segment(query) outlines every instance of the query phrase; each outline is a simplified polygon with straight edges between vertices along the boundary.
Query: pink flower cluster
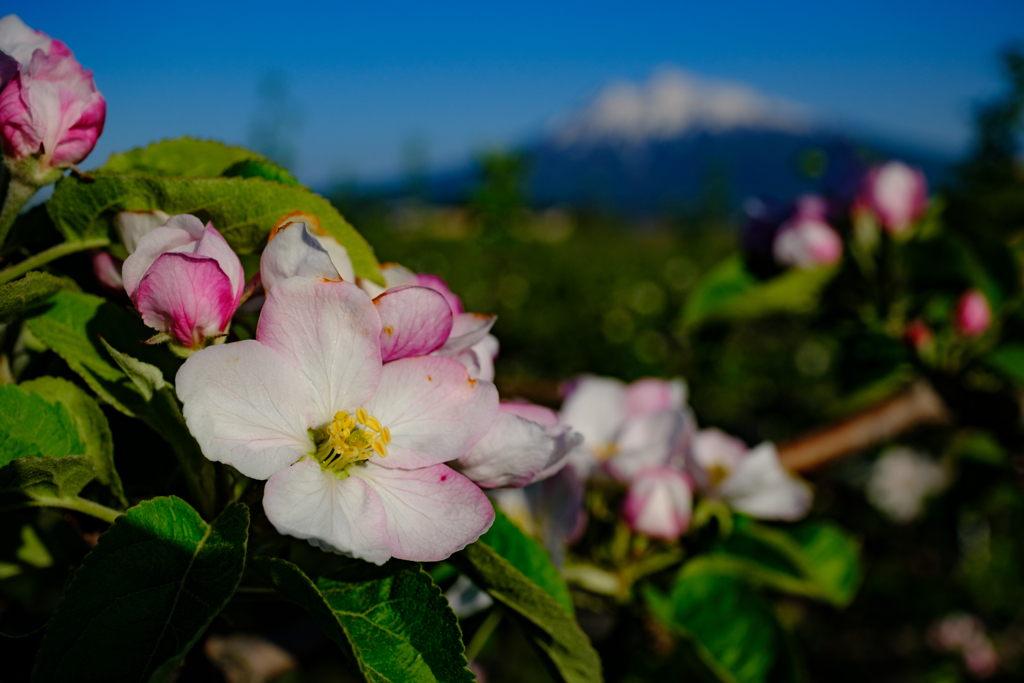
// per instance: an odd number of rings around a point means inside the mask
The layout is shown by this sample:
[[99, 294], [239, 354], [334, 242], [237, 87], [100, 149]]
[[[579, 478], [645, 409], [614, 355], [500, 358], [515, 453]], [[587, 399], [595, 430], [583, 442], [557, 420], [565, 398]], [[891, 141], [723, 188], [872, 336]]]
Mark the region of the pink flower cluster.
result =
[[53, 169], [66, 168], [83, 160], [92, 150], [104, 127], [106, 108], [105, 98], [97, 91], [91, 72], [83, 69], [65, 44], [25, 25], [18, 16], [11, 14], [0, 19], [0, 87], [0, 139], [9, 167], [18, 168], [21, 161], [30, 160], [36, 162], [29, 179], [37, 183]]
[[714, 429], [699, 430], [686, 402], [686, 387], [682, 380], [667, 381], [647, 378], [629, 385], [610, 378], [584, 376], [571, 383], [561, 411], [561, 421], [584, 435], [584, 447], [568, 455], [574, 470], [585, 477], [609, 477], [628, 485], [622, 516], [634, 531], [659, 539], [674, 540], [686, 532], [691, 520], [694, 494], [721, 500], [736, 511], [763, 519], [792, 520], [802, 517], [811, 506], [810, 486], [782, 468], [774, 447], [768, 442], [750, 450], [743, 442]]
[[928, 641], [934, 649], [945, 652], [957, 652], [962, 655], [965, 667], [975, 678], [989, 678], [998, 671], [1000, 664], [998, 652], [985, 632], [984, 624], [975, 616], [963, 613], [955, 613], [947, 616], [940, 621], [932, 625], [928, 632]]

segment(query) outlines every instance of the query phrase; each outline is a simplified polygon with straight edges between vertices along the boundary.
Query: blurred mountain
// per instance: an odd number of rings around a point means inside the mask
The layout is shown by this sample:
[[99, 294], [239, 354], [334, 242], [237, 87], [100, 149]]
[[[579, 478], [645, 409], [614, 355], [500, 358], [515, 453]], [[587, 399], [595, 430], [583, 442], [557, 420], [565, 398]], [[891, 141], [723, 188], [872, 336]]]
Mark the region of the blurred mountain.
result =
[[[804, 106], [762, 94], [743, 85], [705, 80], [678, 69], [663, 69], [641, 84], [621, 82], [608, 85], [587, 106], [553, 121], [545, 133], [519, 147], [528, 158], [530, 198], [536, 205], [573, 204], [643, 214], [692, 209], [711, 201], [737, 208], [747, 197], [785, 199], [804, 192], [824, 192], [835, 195], [852, 195], [866, 166], [893, 157], [922, 168], [933, 185], [942, 183], [953, 160], [946, 155], [857, 131], [820, 119]], [[477, 164], [431, 175], [428, 184], [430, 200], [456, 203], [465, 199], [480, 180]]]

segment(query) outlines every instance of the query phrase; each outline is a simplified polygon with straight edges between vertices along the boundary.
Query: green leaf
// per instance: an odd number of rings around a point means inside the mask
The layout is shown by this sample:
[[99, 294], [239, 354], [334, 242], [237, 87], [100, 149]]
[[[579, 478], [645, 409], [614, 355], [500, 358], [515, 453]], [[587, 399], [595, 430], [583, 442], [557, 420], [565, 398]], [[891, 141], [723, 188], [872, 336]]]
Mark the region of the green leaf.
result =
[[741, 256], [736, 254], [717, 266], [701, 281], [690, 295], [683, 310], [683, 324], [690, 328], [710, 320], [748, 319], [778, 314], [797, 314], [810, 312], [816, 307], [822, 290], [838, 271], [838, 267], [828, 266], [811, 269], [794, 268], [763, 282], [758, 280], [746, 270]]
[[718, 679], [727, 683], [761, 683], [767, 680], [776, 662], [777, 653], [785, 647], [783, 636], [769, 606], [744, 582], [736, 577], [703, 571], [687, 572], [684, 568], [672, 585], [670, 595], [664, 595], [648, 585], [644, 591], [644, 597], [653, 615], [673, 631], [687, 640], [702, 662]]
[[75, 454], [84, 454], [86, 449], [75, 423], [65, 406], [47, 401], [43, 396], [28, 391], [16, 385], [0, 385], [0, 465], [5, 465], [19, 458], [48, 456], [59, 457]]
[[326, 199], [303, 188], [258, 178], [191, 178], [112, 174], [96, 172], [87, 177], [72, 175], [60, 180], [47, 206], [55, 225], [69, 240], [110, 233], [112, 217], [119, 211], [143, 211], [160, 209], [170, 214], [189, 213], [212, 223], [236, 251], [243, 254], [259, 252], [264, 247], [272, 227], [289, 212], [300, 211], [314, 215], [319, 219], [322, 228], [337, 239], [347, 250], [357, 275], [384, 285], [377, 261], [370, 246]]
[[11, 462], [0, 469], [0, 511], [26, 506], [47, 506], [62, 500], [72, 500], [96, 475], [95, 462], [92, 458], [76, 455], [69, 455], [61, 457], [22, 458]]
[[509, 608], [524, 632], [541, 653], [555, 676], [566, 683], [582, 683], [602, 680], [601, 661], [588, 639], [574, 619], [559, 602], [526, 576], [486, 543], [474, 542], [448, 560], [496, 600]]
[[126, 507], [128, 503], [120, 478], [115, 468], [113, 453], [113, 440], [108, 422], [97, 402], [78, 386], [64, 379], [55, 377], [43, 377], [20, 384], [21, 388], [39, 395], [49, 402], [62, 405], [69, 413], [77, 428], [80, 439], [85, 445], [84, 454], [95, 461], [97, 479], [111, 490]]
[[301, 187], [301, 183], [290, 174], [286, 169], [265, 159], [245, 159], [234, 164], [223, 172], [223, 177], [236, 177], [247, 178], [258, 177], [282, 183]]
[[1024, 385], [1024, 344], [1010, 342], [1002, 345], [994, 351], [983, 358], [982, 362], [1006, 378], [1018, 384]]
[[209, 516], [214, 509], [216, 496], [215, 484], [216, 475], [212, 462], [205, 457], [200, 447], [188, 428], [172, 385], [166, 382], [161, 371], [156, 366], [145, 363], [119, 351], [101, 338], [103, 344], [110, 355], [146, 401], [145, 407], [140, 411], [140, 415], [149, 425], [169, 442], [183, 471], [188, 486], [203, 514]]
[[249, 517], [247, 508], [239, 503], [230, 505], [212, 525], [206, 524], [194, 509], [177, 497], [162, 497], [144, 502], [122, 514], [102, 536], [76, 572], [62, 596], [39, 649], [32, 680], [36, 683], [53, 681], [110, 682], [165, 681], [232, 596], [240, 580], [245, 562]]
[[487, 532], [478, 541], [485, 543], [524, 575], [546, 591], [571, 615], [575, 614], [572, 598], [568, 588], [546, 550], [536, 541], [525, 533], [495, 505], [495, 521]]
[[367, 681], [401, 683], [474, 681], [474, 676], [468, 669], [457, 619], [437, 586], [420, 566], [394, 561], [380, 568], [364, 563], [351, 575], [342, 580], [320, 577], [315, 584], [295, 565], [282, 559], [256, 557], [253, 564], [274, 586], [281, 595], [306, 609], [320, 628], [352, 658]]
[[[60, 355], [100, 398], [127, 415], [140, 418], [168, 441], [175, 453], [197, 505], [204, 515], [210, 516], [214, 510], [215, 476], [212, 463], [203, 456], [200, 448], [188, 430], [172, 387], [163, 378], [178, 366], [179, 362], [163, 349], [140, 343], [153, 332], [135, 316], [102, 298], [80, 293], [62, 292], [55, 295], [49, 308], [25, 323], [40, 342]], [[129, 343], [133, 351], [152, 363], [137, 359], [132, 355], [117, 351], [115, 347], [126, 348]]]
[[184, 137], [156, 142], [144, 147], [136, 148], [126, 152], [112, 154], [101, 170], [106, 172], [141, 174], [161, 176], [214, 177], [222, 175], [225, 170], [241, 161], [252, 159], [258, 160], [262, 157], [257, 153], [240, 147], [230, 146], [214, 141]]
[[69, 287], [69, 283], [67, 279], [54, 276], [43, 272], [33, 271], [28, 273], [22, 278], [0, 286], [0, 324], [8, 324], [14, 321], [24, 312], [44, 302], [59, 291]]
[[747, 518], [740, 517], [732, 534], [716, 546], [713, 551], [694, 559], [684, 567], [684, 571], [713, 573], [740, 576], [753, 583], [789, 593], [825, 601], [838, 606], [845, 606], [853, 599], [860, 580], [859, 548], [856, 542], [837, 526], [827, 523], [805, 523], [792, 528], [789, 532], [755, 523]]

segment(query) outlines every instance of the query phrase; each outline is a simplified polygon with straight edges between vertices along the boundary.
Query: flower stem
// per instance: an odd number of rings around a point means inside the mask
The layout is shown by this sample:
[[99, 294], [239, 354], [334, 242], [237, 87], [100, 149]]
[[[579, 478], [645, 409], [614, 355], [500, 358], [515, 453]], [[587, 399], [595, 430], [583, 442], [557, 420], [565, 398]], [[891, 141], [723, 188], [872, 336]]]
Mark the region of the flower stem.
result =
[[0, 271], [0, 285], [9, 282], [23, 275], [29, 271], [64, 256], [84, 250], [103, 247], [110, 245], [110, 239], [106, 237], [97, 237], [88, 239], [65, 242], [54, 246]]
[[40, 187], [27, 183], [12, 174], [9, 182], [6, 197], [0, 215], [0, 246], [2, 246], [18, 214], [23, 207]]
[[124, 513], [86, 499], [77, 496], [73, 498], [63, 498], [35, 497], [34, 501], [35, 505], [46, 507], [56, 507], [80, 512], [111, 523]]
[[466, 649], [466, 657], [468, 662], [473, 662], [500, 623], [504, 613], [501, 608], [496, 607], [487, 617], [477, 630]]

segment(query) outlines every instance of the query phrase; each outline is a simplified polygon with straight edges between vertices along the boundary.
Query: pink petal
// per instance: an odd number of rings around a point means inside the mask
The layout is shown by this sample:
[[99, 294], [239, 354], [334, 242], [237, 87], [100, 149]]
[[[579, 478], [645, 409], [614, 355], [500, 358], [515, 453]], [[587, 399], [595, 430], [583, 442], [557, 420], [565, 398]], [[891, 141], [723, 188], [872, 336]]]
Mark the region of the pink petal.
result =
[[220, 233], [213, 227], [212, 223], [208, 223], [205, 227], [201, 238], [195, 243], [194, 252], [197, 256], [204, 256], [215, 259], [229, 279], [234, 297], [234, 304], [236, 308], [245, 285], [244, 270], [238, 257], [234, 252]]
[[[134, 251], [125, 261], [122, 272], [125, 289], [129, 296], [133, 296], [142, 279], [158, 257], [167, 252], [176, 251], [193, 243], [198, 239], [187, 229], [166, 225], [152, 230], [140, 238]], [[202, 231], [202, 223], [195, 219]]]
[[440, 465], [410, 470], [388, 469], [372, 464], [354, 471], [354, 475], [365, 480], [379, 495], [387, 516], [387, 533], [392, 555], [397, 558], [415, 561], [441, 561], [473, 542], [489, 528], [494, 518], [493, 508], [484, 493], [469, 480], [445, 465]]
[[121, 275], [122, 261], [113, 256], [109, 252], [103, 251], [97, 251], [92, 254], [91, 260], [94, 274], [99, 282], [111, 293], [124, 295], [123, 283]]
[[623, 508], [623, 515], [627, 523], [633, 530], [651, 537], [667, 540], [675, 540], [688, 528], [692, 512], [692, 491], [685, 475], [671, 468], [664, 467], [644, 470], [631, 483]]
[[176, 392], [183, 403], [183, 413], [190, 431], [199, 443], [205, 456], [211, 460], [230, 464], [245, 475], [257, 479], [265, 479], [290, 465], [315, 448], [307, 429], [316, 426], [315, 407], [301, 378], [279, 355], [253, 339], [208, 347], [191, 355], [180, 368], [175, 379]]
[[464, 366], [450, 359], [434, 356], [421, 356], [394, 361], [384, 366], [377, 392], [366, 405], [368, 411], [390, 429], [392, 441], [386, 458], [373, 460], [384, 467], [406, 469], [425, 467], [462, 457], [491, 428], [498, 413], [498, 394], [492, 383], [470, 379]]
[[451, 310], [442, 295], [432, 289], [416, 286], [403, 286], [388, 290], [373, 300], [381, 319], [382, 328], [380, 340], [383, 363], [406, 357], [426, 355], [440, 347], [448, 338], [451, 331], [453, 318]]
[[146, 325], [171, 335], [187, 348], [194, 348], [202, 344], [204, 339], [217, 336], [225, 332], [235, 309], [235, 297], [229, 280], [215, 260], [181, 253], [168, 253], [160, 256], [146, 274], [132, 298]]
[[280, 533], [308, 540], [311, 544], [327, 550], [360, 558], [379, 565], [388, 560], [392, 554], [388, 537], [388, 519], [380, 497], [364, 478], [354, 475], [342, 480], [332, 472], [324, 472], [318, 461], [305, 459], [273, 475], [266, 483], [263, 504], [268, 519]]
[[453, 357], [465, 350], [469, 349], [485, 338], [496, 320], [497, 316], [474, 313], [463, 313], [455, 315], [451, 332], [449, 337], [441, 348], [436, 351], [438, 355]]
[[443, 295], [454, 315], [462, 314], [464, 311], [460, 298], [452, 292], [443, 279], [435, 275], [427, 274], [418, 274], [416, 277], [418, 285], [433, 289]]
[[259, 320], [256, 338], [262, 343], [280, 353], [302, 376], [318, 409], [319, 425], [327, 424], [338, 410], [354, 411], [372, 398], [381, 376], [380, 343], [380, 320], [372, 301], [356, 285], [345, 282], [330, 282], [306, 278], [292, 278], [279, 282], [268, 295]]
[[650, 378], [639, 380], [626, 387], [625, 393], [626, 409], [627, 413], [632, 416], [646, 415], [672, 409], [679, 410], [685, 406], [687, 389], [685, 382], [679, 379], [671, 381]]

